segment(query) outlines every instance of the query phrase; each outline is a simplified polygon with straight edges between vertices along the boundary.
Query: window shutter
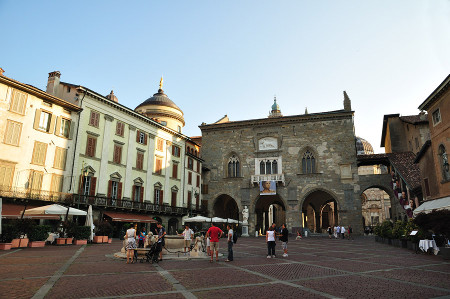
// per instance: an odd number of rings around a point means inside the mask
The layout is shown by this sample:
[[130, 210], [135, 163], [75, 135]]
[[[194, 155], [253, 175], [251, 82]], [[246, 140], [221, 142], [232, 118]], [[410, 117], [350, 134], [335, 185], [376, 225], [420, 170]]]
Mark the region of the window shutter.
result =
[[89, 124], [92, 125], [96, 124], [95, 123], [95, 113], [92, 111], [91, 110]]
[[132, 187], [132, 195], [131, 200], [134, 201], [135, 199], [135, 195], [136, 187], [134, 184]]
[[143, 203], [144, 195], [144, 189], [143, 185], [140, 189], [140, 202]]
[[172, 207], [175, 207], [176, 205], [176, 198], [177, 194], [176, 192], [172, 192], [172, 196], [171, 203]]
[[97, 178], [95, 177], [91, 177], [90, 183], [90, 187], [89, 194], [91, 196], [95, 196], [96, 184]]
[[79, 180], [79, 185], [78, 194], [82, 195], [80, 194], [82, 194], [83, 180], [84, 176], [82, 175], [80, 175]]
[[154, 189], [154, 204], [157, 204], [157, 195], [159, 191], [160, 190]]
[[118, 148], [118, 163], [121, 163], [122, 152], [122, 148], [120, 145]]
[[95, 126], [98, 127], [99, 125], [100, 113], [95, 113]]
[[71, 121], [70, 124], [69, 139], [73, 139], [74, 132], [75, 122], [73, 121]]
[[[56, 128], [54, 134], [58, 136], [62, 135], [61, 134], [61, 125], [62, 117], [60, 116], [58, 116], [56, 122]], [[54, 118], [55, 118], [52, 114], [52, 122]]]
[[111, 198], [112, 186], [112, 182], [110, 179], [108, 182], [108, 191], [107, 198]]
[[144, 133], [144, 145], [147, 145], [147, 135], [148, 134]]
[[119, 201], [122, 197], [122, 182], [119, 182], [118, 184], [117, 199], [119, 199]]
[[87, 138], [86, 151], [86, 156], [92, 156], [91, 152], [92, 150], [92, 138], [88, 136]]
[[136, 133], [136, 142], [139, 142], [140, 130], [137, 130]]
[[164, 204], [163, 203], [163, 197], [164, 199], [163, 194], [163, 190], [160, 190], [160, 205]]
[[40, 129], [39, 128], [39, 123], [40, 119], [41, 111], [40, 109], [36, 109], [35, 118], [33, 128], [36, 130]]
[[94, 138], [91, 138], [91, 156], [94, 157], [95, 157], [96, 149], [96, 140], [98, 139]]

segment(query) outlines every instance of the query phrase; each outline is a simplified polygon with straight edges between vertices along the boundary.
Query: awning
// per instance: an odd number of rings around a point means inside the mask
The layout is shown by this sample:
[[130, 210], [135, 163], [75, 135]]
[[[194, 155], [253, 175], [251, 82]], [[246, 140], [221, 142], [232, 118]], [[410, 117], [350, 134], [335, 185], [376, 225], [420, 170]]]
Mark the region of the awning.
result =
[[428, 213], [435, 209], [446, 209], [450, 210], [450, 197], [443, 197], [445, 198], [441, 198], [425, 202], [418, 207], [413, 211], [414, 216], [422, 212]]
[[[3, 203], [3, 206], [1, 216], [2, 218], [15, 219], [21, 218], [23, 211], [25, 207], [24, 205], [20, 205], [5, 203]], [[47, 219], [58, 220], [61, 218], [57, 215], [43, 215], [31, 214], [29, 215], [24, 215], [24, 218], [35, 219]], [[35, 208], [38, 206], [30, 206], [30, 205], [26, 207], [29, 208]]]
[[123, 213], [117, 212], [111, 212], [107, 211], [109, 212], [104, 212], [105, 215], [113, 219], [112, 220], [112, 221], [123, 222], [129, 222], [148, 223], [155, 223], [159, 222], [155, 220], [150, 217], [150, 216], [142, 214]]

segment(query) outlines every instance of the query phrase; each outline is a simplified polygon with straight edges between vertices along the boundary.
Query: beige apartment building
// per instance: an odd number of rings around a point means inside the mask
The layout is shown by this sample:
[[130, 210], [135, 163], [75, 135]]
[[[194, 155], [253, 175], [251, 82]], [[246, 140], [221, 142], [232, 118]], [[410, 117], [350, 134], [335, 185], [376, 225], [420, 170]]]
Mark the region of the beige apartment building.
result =
[[[15, 201], [20, 200], [23, 210], [23, 203], [27, 204], [31, 200], [48, 200], [57, 201], [63, 199], [70, 190], [74, 149], [73, 137], [76, 130], [79, 113], [81, 109], [77, 106], [47, 93], [39, 89], [4, 76], [1, 71], [0, 79], [0, 195], [8, 206], [8, 200]], [[4, 210], [10, 210], [7, 205]]]

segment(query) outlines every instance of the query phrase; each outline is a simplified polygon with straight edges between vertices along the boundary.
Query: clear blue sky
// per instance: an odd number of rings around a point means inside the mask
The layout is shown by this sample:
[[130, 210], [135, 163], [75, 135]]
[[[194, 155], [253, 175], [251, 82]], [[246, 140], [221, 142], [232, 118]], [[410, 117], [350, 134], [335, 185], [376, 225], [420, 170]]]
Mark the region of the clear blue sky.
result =
[[198, 125], [203, 122], [212, 123], [227, 114], [232, 121], [267, 117], [275, 95], [284, 115], [304, 114], [305, 107], [312, 113], [343, 109], [343, 90], [347, 91], [355, 111], [356, 134], [368, 140], [374, 147], [375, 153], [383, 152], [380, 146], [383, 115], [397, 113], [408, 115], [420, 113], [417, 108], [450, 72], [450, 0], [363, 1], [264, 1], [195, 1], [28, 1], [0, 0], [0, 17], [2, 24], [0, 64], [8, 77], [45, 89], [48, 72], [58, 70], [62, 73], [61, 81], [84, 85], [106, 96], [112, 88], [122, 104], [134, 108], [157, 91], [160, 77], [164, 74], [164, 91], [184, 111], [186, 124], [183, 132], [188, 136], [201, 135]]

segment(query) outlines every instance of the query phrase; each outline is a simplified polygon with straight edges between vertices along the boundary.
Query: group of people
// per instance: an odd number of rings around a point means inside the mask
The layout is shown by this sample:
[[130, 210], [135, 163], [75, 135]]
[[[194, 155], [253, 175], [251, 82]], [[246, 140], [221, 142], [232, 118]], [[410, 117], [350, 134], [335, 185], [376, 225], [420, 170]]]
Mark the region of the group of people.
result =
[[282, 224], [281, 228], [280, 233], [277, 233], [276, 227], [276, 223], [273, 223], [266, 232], [266, 240], [268, 251], [267, 258], [275, 258], [276, 256], [275, 252], [276, 242], [277, 236], [282, 243], [283, 254], [282, 257], [288, 257], [288, 236], [289, 232], [285, 224]]
[[[148, 236], [143, 228], [138, 237], [137, 236], [137, 224], [133, 226], [133, 223], [131, 223], [131, 227], [126, 231], [124, 238], [126, 241], [125, 251], [126, 250], [127, 263], [134, 263], [135, 255], [135, 251], [139, 246], [140, 248], [144, 247], [144, 242]], [[165, 240], [166, 230], [159, 221], [155, 230], [156, 235], [157, 250], [159, 253], [159, 260], [162, 261], [162, 249], [165, 245]], [[138, 244], [136, 243], [136, 239], [138, 239]]]
[[346, 236], [349, 240], [354, 238], [352, 234], [354, 229], [349, 225], [347, 229], [343, 226], [342, 226], [337, 225], [332, 228], [329, 226], [327, 230], [330, 239], [331, 239], [333, 235], [335, 239], [340, 238], [345, 239]]

